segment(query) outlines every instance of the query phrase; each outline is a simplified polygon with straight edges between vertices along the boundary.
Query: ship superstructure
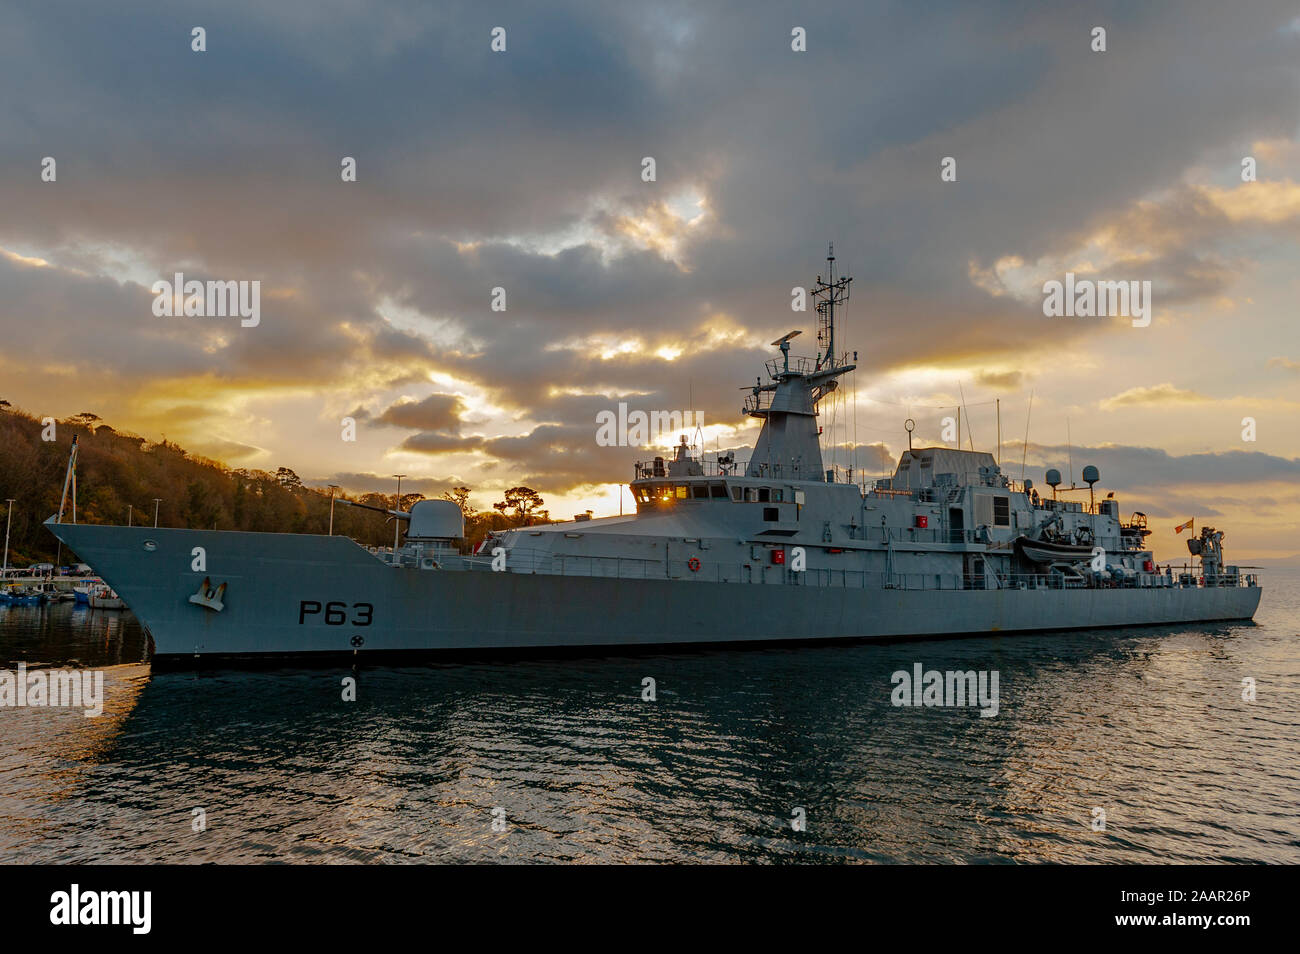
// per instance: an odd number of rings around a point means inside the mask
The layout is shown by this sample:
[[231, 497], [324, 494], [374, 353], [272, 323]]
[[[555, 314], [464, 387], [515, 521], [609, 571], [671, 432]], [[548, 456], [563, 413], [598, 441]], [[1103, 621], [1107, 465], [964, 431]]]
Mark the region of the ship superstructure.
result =
[[[1004, 476], [993, 454], [935, 446], [907, 448], [892, 475], [867, 488], [822, 465], [818, 405], [856, 365], [835, 351], [835, 310], [848, 296], [851, 278], [835, 278], [833, 250], [813, 292], [818, 318], [818, 346], [812, 358], [791, 355], [795, 331], [772, 343], [780, 351], [746, 397], [742, 411], [763, 423], [747, 462], [732, 451], [707, 460], [682, 439], [672, 456], [636, 462], [631, 485], [635, 514], [514, 529], [497, 534], [475, 556], [463, 552], [461, 511], [450, 501], [422, 501], [394, 516], [409, 523], [403, 546], [378, 554], [341, 537], [50, 524], [50, 529], [96, 569], [148, 626], [160, 661], [323, 653], [520, 650], [868, 638], [1067, 629], [1250, 618], [1261, 599], [1257, 578], [1223, 562], [1221, 531], [1205, 528], [1191, 547], [1200, 567], [1159, 568], [1144, 541], [1149, 532], [1140, 512], [1123, 519], [1114, 495], [1096, 501], [1097, 468], [1083, 469], [1089, 502], [1064, 498], [1059, 472], [1047, 471], [1048, 492]], [[196, 547], [204, 553], [203, 571], [193, 570]]]

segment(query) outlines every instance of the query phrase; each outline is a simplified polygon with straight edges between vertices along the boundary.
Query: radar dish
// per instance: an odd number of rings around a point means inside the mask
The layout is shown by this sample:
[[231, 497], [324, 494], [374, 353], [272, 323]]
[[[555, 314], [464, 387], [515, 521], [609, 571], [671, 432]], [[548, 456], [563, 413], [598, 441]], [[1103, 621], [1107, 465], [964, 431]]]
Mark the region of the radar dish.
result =
[[795, 330], [788, 333], [779, 339], [771, 343], [771, 346], [775, 347], [779, 347], [791, 339], [801, 334], [801, 330]]

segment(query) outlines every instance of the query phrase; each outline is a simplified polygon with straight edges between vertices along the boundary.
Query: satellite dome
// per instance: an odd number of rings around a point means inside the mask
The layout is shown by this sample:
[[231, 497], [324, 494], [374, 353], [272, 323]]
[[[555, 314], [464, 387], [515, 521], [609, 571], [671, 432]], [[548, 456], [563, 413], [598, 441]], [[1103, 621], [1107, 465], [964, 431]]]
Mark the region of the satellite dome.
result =
[[1054, 488], [1061, 483], [1061, 475], [1059, 470], [1053, 468], [1046, 471], [1045, 478], [1047, 485]]
[[1092, 465], [1088, 465], [1083, 468], [1082, 474], [1082, 478], [1085, 483], [1094, 484], [1099, 481], [1100, 477], [1098, 468]]

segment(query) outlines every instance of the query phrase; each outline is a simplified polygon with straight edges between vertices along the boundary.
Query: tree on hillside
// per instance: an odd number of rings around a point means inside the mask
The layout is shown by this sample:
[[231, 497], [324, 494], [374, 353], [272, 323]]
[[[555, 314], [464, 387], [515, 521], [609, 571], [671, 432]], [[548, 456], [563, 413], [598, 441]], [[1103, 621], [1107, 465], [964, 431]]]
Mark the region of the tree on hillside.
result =
[[284, 467], [279, 467], [276, 472], [275, 478], [282, 486], [291, 490], [302, 489], [302, 482], [300, 477], [291, 469]]
[[231, 512], [234, 525], [234, 529], [240, 530], [245, 529], [246, 503], [246, 489], [245, 480], [238, 472], [233, 479], [232, 506]]
[[532, 522], [533, 518], [548, 519], [548, 513], [541, 509], [544, 503], [543, 498], [533, 489], [524, 486], [512, 487], [506, 491], [504, 500], [493, 504], [493, 508], [505, 515], [511, 516], [515, 526], [522, 526]]
[[461, 510], [464, 517], [468, 519], [472, 516], [473, 510], [469, 504], [470, 488], [461, 486], [443, 494], [443, 499], [456, 503]]
[[[130, 511], [135, 525], [152, 525], [155, 499], [160, 499], [159, 526], [232, 529], [249, 531], [326, 533], [330, 526], [330, 494], [305, 485], [293, 470], [229, 469], [220, 463], [188, 452], [164, 437], [155, 443], [137, 435], [117, 433], [90, 411], [64, 421], [56, 441], [42, 441], [42, 425], [38, 417], [0, 401], [0, 508], [5, 497], [15, 498], [10, 536], [10, 565], [49, 561], [58, 554], [65, 563], [73, 557], [43, 525], [43, 520], [58, 509], [72, 433], [83, 432], [78, 459], [78, 520], [93, 523], [125, 523]], [[449, 497], [466, 511], [466, 544], [476, 545], [485, 534], [547, 519], [540, 495], [525, 487], [512, 489], [499, 507], [476, 513], [469, 502], [470, 488], [455, 488]], [[337, 505], [334, 512], [333, 532], [369, 546], [390, 546], [393, 536], [392, 519], [373, 511]], [[359, 501], [386, 510], [393, 506], [392, 493], [361, 494]], [[423, 498], [418, 494], [403, 495], [404, 508]], [[95, 431], [93, 439], [86, 439], [83, 428]], [[0, 509], [0, 521], [8, 510]]]
[[216, 509], [211, 502], [209, 488], [201, 481], [197, 479], [192, 479], [187, 483], [183, 517], [187, 527], [195, 529], [210, 527], [216, 518]]
[[408, 512], [415, 503], [426, 499], [423, 494], [417, 493], [404, 493], [401, 497], [398, 508], [400, 510]]

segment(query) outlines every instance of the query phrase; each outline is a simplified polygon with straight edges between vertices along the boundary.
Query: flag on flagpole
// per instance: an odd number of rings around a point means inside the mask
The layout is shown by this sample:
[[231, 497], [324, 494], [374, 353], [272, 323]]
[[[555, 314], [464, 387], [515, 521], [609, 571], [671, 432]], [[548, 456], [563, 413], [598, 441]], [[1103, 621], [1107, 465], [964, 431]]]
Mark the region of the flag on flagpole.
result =
[[1194, 517], [1186, 522], [1176, 527], [1174, 532], [1180, 533], [1184, 530], [1193, 528]]

